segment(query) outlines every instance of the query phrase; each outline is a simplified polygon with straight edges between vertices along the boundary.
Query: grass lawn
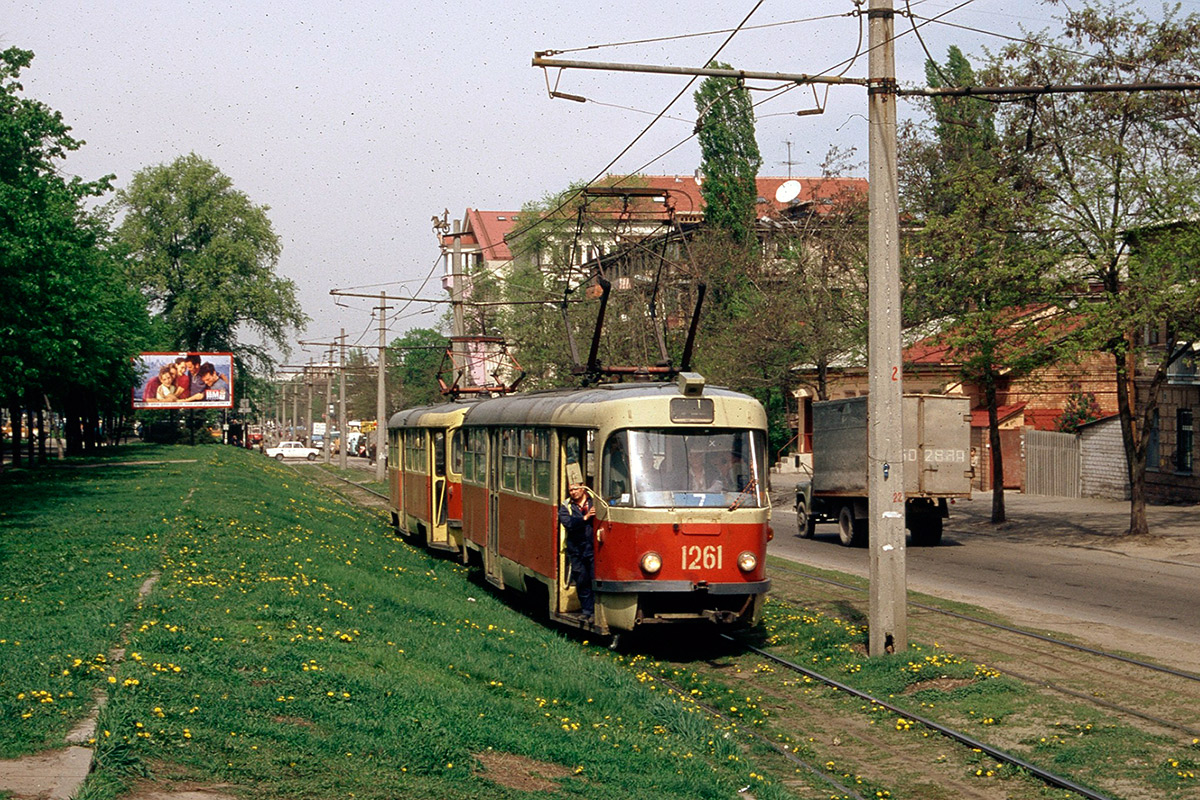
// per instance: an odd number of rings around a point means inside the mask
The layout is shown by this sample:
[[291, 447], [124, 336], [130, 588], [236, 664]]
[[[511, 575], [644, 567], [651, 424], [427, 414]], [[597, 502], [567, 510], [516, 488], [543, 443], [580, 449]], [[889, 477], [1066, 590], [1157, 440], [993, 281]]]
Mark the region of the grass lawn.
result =
[[[196, 460], [192, 463], [127, 464], [21, 472], [0, 476], [0, 559], [0, 758], [61, 746], [65, 733], [92, 708], [94, 691], [104, 689], [109, 699], [98, 720], [95, 770], [80, 797], [116, 797], [138, 776], [224, 785], [224, 791], [258, 797], [421, 798], [527, 797], [538, 788], [586, 798], [730, 798], [753, 781], [758, 799], [794, 795], [759, 779], [750, 749], [654, 683], [636, 658], [616, 659], [598, 647], [583, 648], [555, 629], [532, 622], [472, 580], [462, 566], [432, 557], [395, 539], [383, 521], [308, 483], [291, 468], [236, 448], [130, 446], [106, 462]], [[157, 578], [143, 601], [138, 589]]]
[[[0, 759], [64, 747], [64, 736], [107, 695], [93, 742], [96, 766], [76, 800], [118, 797], [141, 779], [256, 798], [521, 798], [556, 795], [584, 798], [738, 798], [827, 798], [831, 787], [765, 753], [744, 731], [760, 732], [871, 796], [921, 796], [898, 773], [859, 783], [849, 746], [830, 751], [815, 734], [840, 719], [867, 718], [871, 741], [921, 748], [931, 735], [906, 719], [780, 674], [777, 697], [748, 696], [744, 676], [769, 677], [774, 669], [749, 652], [725, 646], [715, 670], [706, 667], [716, 648], [694, 647], [696, 672], [680, 671], [645, 655], [619, 655], [527, 618], [454, 561], [436, 558], [395, 538], [380, 514], [363, 511], [305, 478], [305, 471], [232, 447], [130, 445], [93, 459], [0, 475]], [[914, 643], [900, 659], [865, 659], [863, 621], [770, 599], [756, 639], [780, 654], [988, 739], [997, 739], [1055, 769], [1094, 783], [1115, 779], [1144, 797], [1197, 797], [1200, 740], [1149, 734], [1072, 702], [1035, 698], [1029, 687], [932, 646]], [[1044, 796], [1012, 770], [963, 752], [954, 774], [983, 782], [1003, 781], [1009, 797]], [[920, 754], [911, 761], [916, 773], [948, 756]], [[699, 710], [694, 698], [721, 710], [720, 721]], [[655, 648], [677, 659], [680, 648], [658, 644]], [[668, 690], [662, 677], [681, 687], [687, 699]]]

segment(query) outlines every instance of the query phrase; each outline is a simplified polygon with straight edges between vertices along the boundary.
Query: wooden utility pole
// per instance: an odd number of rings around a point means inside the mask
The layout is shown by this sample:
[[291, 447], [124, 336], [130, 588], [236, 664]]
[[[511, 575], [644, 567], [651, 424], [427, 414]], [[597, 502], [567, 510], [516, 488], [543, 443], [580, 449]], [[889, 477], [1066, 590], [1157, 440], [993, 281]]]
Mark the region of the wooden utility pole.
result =
[[903, 447], [901, 440], [902, 376], [897, 157], [896, 144], [897, 123], [892, 0], [871, 0], [869, 7], [869, 146], [868, 389], [868, 513], [870, 542], [869, 655], [874, 656], [907, 650], [906, 597], [906, 549]]

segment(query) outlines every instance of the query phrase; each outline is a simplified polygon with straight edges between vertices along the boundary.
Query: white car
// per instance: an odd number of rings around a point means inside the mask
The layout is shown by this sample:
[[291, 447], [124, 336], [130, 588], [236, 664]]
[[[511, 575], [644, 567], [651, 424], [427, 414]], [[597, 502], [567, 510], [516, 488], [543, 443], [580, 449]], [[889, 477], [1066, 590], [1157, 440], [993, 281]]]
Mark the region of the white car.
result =
[[266, 448], [264, 452], [268, 457], [272, 457], [278, 460], [283, 460], [285, 457], [290, 458], [305, 458], [310, 461], [314, 461], [321, 451], [314, 448], [305, 446], [303, 443], [295, 441], [285, 441], [276, 446]]

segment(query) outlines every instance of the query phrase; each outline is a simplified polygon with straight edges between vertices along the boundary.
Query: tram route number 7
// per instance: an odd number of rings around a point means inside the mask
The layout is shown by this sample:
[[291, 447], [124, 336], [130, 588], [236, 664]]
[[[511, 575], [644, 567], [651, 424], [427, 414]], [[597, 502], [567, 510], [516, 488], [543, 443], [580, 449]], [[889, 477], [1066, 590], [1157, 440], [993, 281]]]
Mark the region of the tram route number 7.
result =
[[695, 545], [689, 546], [685, 545], [681, 547], [682, 555], [682, 566], [683, 570], [721, 569], [723, 565], [723, 549], [721, 545], [713, 545], [703, 546]]

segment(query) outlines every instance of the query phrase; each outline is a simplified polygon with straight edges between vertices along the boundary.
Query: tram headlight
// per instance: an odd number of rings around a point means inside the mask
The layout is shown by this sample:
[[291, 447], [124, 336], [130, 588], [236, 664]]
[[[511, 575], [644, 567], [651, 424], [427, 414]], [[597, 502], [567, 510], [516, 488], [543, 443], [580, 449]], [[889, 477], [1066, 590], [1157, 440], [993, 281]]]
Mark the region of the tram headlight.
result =
[[650, 574], [658, 573], [661, 569], [662, 565], [662, 560], [659, 554], [651, 551], [644, 554], [641, 559], [640, 564], [643, 571]]
[[737, 561], [739, 569], [747, 573], [752, 572], [757, 566], [758, 560], [755, 554], [749, 551], [743, 551], [738, 557]]

